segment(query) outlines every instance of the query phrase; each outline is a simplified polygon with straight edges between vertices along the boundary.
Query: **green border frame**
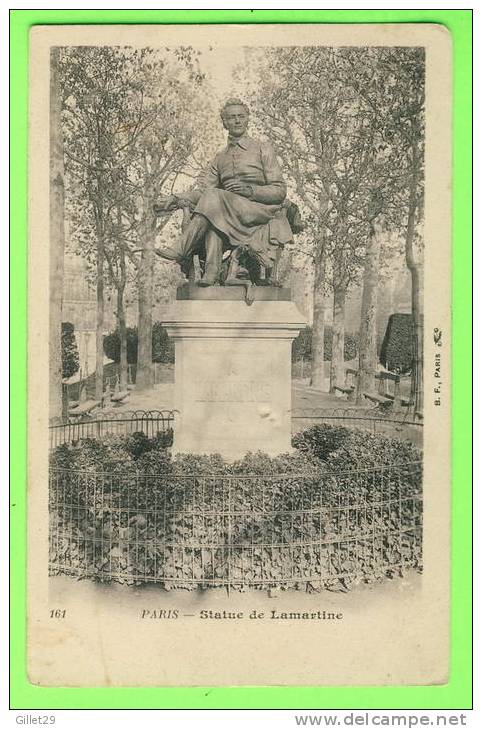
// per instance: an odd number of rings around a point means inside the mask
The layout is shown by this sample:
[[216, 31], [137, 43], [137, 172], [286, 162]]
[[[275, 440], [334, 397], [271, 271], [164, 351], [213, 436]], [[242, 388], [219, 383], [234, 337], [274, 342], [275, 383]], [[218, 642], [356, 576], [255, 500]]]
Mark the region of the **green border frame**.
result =
[[[365, 709], [468, 709], [472, 707], [471, 636], [472, 549], [471, 528], [471, 388], [471, 272], [472, 264], [471, 231], [472, 217], [471, 196], [472, 10], [417, 10], [10, 10], [11, 143], [11, 371], [14, 375], [11, 383], [11, 535], [11, 709], [173, 709]], [[453, 463], [452, 552], [451, 670], [449, 683], [441, 686], [357, 687], [85, 688], [49, 688], [30, 685], [26, 671], [26, 497], [27, 303], [27, 174], [28, 40], [31, 26], [42, 24], [289, 23], [442, 23], [452, 33], [454, 69], [453, 127], [454, 131], [453, 170]]]

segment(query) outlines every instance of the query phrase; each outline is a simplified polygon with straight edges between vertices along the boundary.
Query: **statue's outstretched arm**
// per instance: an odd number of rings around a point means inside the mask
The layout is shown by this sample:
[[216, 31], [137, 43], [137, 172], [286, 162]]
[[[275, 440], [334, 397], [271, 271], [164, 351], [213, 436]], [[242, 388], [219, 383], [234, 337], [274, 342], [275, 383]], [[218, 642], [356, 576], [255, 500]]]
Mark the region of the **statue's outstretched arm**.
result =
[[206, 170], [201, 174], [197, 184], [193, 189], [172, 195], [161, 197], [158, 202], [154, 206], [154, 210], [157, 215], [161, 215], [182, 208], [188, 207], [194, 209], [205, 189], [218, 187], [220, 183], [216, 156]]
[[158, 201], [158, 202], [153, 205], [153, 208], [156, 215], [161, 215], [177, 210], [180, 206], [178, 198], [174, 195], [169, 195], [165, 196], [161, 196]]

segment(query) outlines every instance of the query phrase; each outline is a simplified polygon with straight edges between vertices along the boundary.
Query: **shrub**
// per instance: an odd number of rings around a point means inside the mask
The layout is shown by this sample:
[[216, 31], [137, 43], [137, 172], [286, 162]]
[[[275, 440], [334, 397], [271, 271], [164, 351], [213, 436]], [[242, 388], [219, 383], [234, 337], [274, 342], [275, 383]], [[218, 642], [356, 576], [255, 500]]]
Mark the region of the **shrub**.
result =
[[135, 464], [139, 474], [146, 473], [153, 475], [157, 473], [168, 473], [174, 476], [190, 477], [205, 476], [263, 475], [270, 476], [274, 474], [319, 472], [321, 466], [311, 455], [298, 452], [273, 457], [261, 452], [247, 454], [241, 459], [232, 463], [227, 463], [220, 454], [200, 455], [187, 453], [177, 454], [173, 459], [167, 449], [172, 443], [172, 431], [160, 432], [152, 439], [142, 432], [135, 432], [127, 436], [107, 435], [101, 440], [86, 437], [75, 444], [62, 444], [53, 450], [50, 457], [50, 466], [55, 469], [61, 469], [75, 471], [99, 471], [103, 473], [111, 473], [123, 464]]
[[[167, 332], [160, 322], [154, 322], [152, 329], [152, 361], [159, 363], [174, 363], [174, 341], [168, 337]], [[120, 363], [120, 337], [118, 327], [115, 330], [104, 337], [104, 351], [107, 357], [116, 363]], [[136, 364], [138, 353], [138, 332], [136, 327], [127, 327], [127, 358], [128, 364]]]
[[350, 431], [347, 428], [335, 426], [315, 425], [293, 436], [292, 441], [293, 446], [303, 453], [313, 455], [313, 457], [326, 461], [331, 453], [341, 448], [350, 435]]
[[[347, 361], [352, 360], [356, 358], [358, 354], [359, 343], [359, 339], [358, 334], [349, 333], [345, 333], [344, 344], [344, 360]], [[329, 358], [331, 361], [331, 338], [330, 341], [330, 345]]]
[[411, 314], [392, 314], [389, 318], [384, 338], [383, 339], [380, 352], [380, 362], [387, 370], [401, 374], [406, 374], [410, 372], [412, 368], [413, 358], [413, 318]]
[[338, 467], [344, 470], [351, 469], [380, 467], [388, 465], [397, 466], [407, 463], [419, 462], [422, 457], [421, 451], [408, 440], [401, 440], [377, 434], [372, 434], [367, 431], [323, 424], [313, 426], [294, 435], [292, 440], [293, 446], [305, 454], [320, 459], [331, 468]]
[[303, 358], [306, 359], [311, 359], [312, 345], [312, 327], [308, 326], [300, 331], [299, 336], [292, 342], [292, 361], [295, 362]]
[[[307, 327], [301, 330], [299, 336], [293, 341], [292, 350], [292, 362], [298, 361], [302, 358], [310, 360], [312, 356], [312, 327]], [[348, 361], [356, 358], [358, 351], [358, 335], [349, 333], [345, 333], [344, 350], [344, 360]], [[332, 356], [332, 328], [329, 326], [325, 326], [324, 337], [324, 361], [330, 361]]]
[[174, 363], [174, 354], [175, 350], [174, 345], [174, 340], [168, 336], [167, 331], [160, 322], [156, 322], [153, 324], [152, 335], [152, 358], [153, 362], [162, 363]]
[[353, 503], [382, 501], [388, 498], [399, 499], [406, 497], [421, 496], [422, 456], [421, 451], [409, 441], [375, 435], [365, 431], [335, 426], [322, 425], [312, 427], [293, 436], [293, 445], [307, 455], [317, 458], [324, 464], [327, 473], [333, 474], [336, 478], [336, 492], [343, 494], [343, 499]]
[[139, 432], [135, 432], [127, 436], [125, 446], [127, 451], [132, 457], [135, 460], [139, 459], [144, 453], [148, 453], [155, 448], [157, 444], [152, 438], [149, 438], [144, 432], [140, 431]]
[[[117, 327], [114, 331], [105, 336], [103, 341], [104, 351], [107, 357], [115, 363], [120, 363], [120, 335]], [[127, 360], [128, 364], [133, 364], [137, 363], [138, 347], [138, 341], [137, 328], [133, 327], [126, 327], [127, 347]]]
[[[130, 583], [151, 581], [193, 589], [200, 585], [229, 584], [235, 588], [247, 585], [346, 588], [362, 579], [373, 580], [387, 574], [398, 574], [401, 566], [420, 566], [421, 553], [420, 518], [420, 472], [406, 463], [420, 455], [411, 445], [338, 427], [317, 426], [295, 436], [296, 452], [273, 457], [261, 452], [250, 453], [233, 463], [226, 463], [220, 455], [178, 454], [174, 459], [161, 444], [139, 432], [127, 437], [107, 436], [103, 442], [84, 440], [76, 446], [60, 446], [52, 453], [50, 493], [53, 534], [50, 559], [58, 571]], [[372, 463], [384, 464], [389, 460], [400, 465], [377, 476]]]
[[61, 328], [61, 346], [62, 368], [62, 376], [65, 380], [71, 377], [79, 370], [79, 356], [78, 349], [74, 333], [74, 326], [69, 322], [63, 322]]

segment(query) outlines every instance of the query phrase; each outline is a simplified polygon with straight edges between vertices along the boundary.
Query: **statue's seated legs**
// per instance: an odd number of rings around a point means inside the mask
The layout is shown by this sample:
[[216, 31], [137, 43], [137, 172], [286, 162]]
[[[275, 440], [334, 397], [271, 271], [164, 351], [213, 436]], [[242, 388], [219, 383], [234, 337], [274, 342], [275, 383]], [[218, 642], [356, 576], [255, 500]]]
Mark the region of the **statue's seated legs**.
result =
[[[191, 214], [185, 214], [182, 234], [172, 246], [166, 246], [156, 249], [156, 254], [165, 259], [175, 261], [180, 265], [182, 271], [190, 281], [194, 281], [194, 271], [193, 256], [198, 254], [202, 266], [203, 274], [198, 282], [198, 286], [211, 286], [221, 283], [225, 285], [245, 285], [247, 280], [256, 285], [279, 285], [277, 278], [278, 263], [282, 247], [278, 247], [272, 261], [272, 266], [267, 267], [264, 259], [258, 251], [248, 246], [239, 246], [231, 248], [228, 241], [213, 228], [207, 218], [201, 214], [194, 213], [191, 218]], [[223, 271], [223, 251], [231, 251], [227, 263], [227, 270]], [[264, 277], [260, 274], [262, 270], [266, 271]]]
[[223, 243], [222, 239], [215, 230], [209, 229], [206, 233], [204, 238], [205, 258], [204, 273], [202, 277], [198, 282], [200, 286], [211, 286], [219, 283], [221, 271], [222, 263]]
[[185, 262], [190, 261], [199, 243], [209, 228], [209, 222], [202, 216], [198, 215], [194, 215], [187, 227], [180, 237], [176, 240], [172, 246], [162, 246], [156, 249], [156, 254], [167, 260], [175, 261], [182, 266]]
[[194, 214], [183, 233], [173, 246], [164, 246], [156, 249], [156, 254], [167, 260], [177, 261], [185, 275], [189, 275], [192, 264], [193, 255], [203, 246], [205, 250], [205, 261], [204, 274], [198, 285], [209, 286], [219, 282], [222, 260], [223, 241], [218, 233], [211, 228], [207, 219], [201, 215]]

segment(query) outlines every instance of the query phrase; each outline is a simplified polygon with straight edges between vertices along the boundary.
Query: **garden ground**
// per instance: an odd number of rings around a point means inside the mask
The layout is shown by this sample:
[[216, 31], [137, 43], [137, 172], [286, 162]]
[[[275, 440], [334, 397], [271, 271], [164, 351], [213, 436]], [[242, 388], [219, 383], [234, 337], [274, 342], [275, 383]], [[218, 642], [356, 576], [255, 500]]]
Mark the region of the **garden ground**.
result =
[[[152, 389], [140, 392], [133, 389], [125, 402], [115, 408], [120, 411], [173, 409], [174, 405], [174, 364], [159, 364], [155, 363], [154, 370], [154, 380], [156, 384]], [[344, 395], [328, 393], [330, 362], [325, 361], [325, 384], [324, 391], [311, 388], [309, 377], [297, 377], [292, 379], [292, 397], [293, 407], [301, 409], [316, 408], [325, 408], [356, 407], [354, 403], [348, 401]], [[111, 362], [106, 365], [104, 371], [105, 380], [110, 384], [112, 389], [115, 382], [118, 366]], [[90, 375], [86, 383], [89, 398], [94, 398], [94, 375]], [[401, 381], [401, 394], [408, 396], [409, 390], [409, 382]], [[78, 384], [73, 382], [70, 397], [75, 400], [78, 396]], [[355, 368], [359, 365], [356, 360], [345, 362], [347, 368]], [[366, 400], [360, 407], [364, 409], [372, 407]], [[301, 374], [298, 366], [296, 374]]]
[[[161, 380], [153, 389], [141, 392], [135, 390], [131, 391], [128, 399], [117, 409], [122, 410], [155, 410], [170, 409], [174, 407], [174, 374], [173, 365], [160, 365], [156, 380]], [[343, 407], [345, 402], [347, 406], [353, 406], [353, 403], [347, 403], [346, 398], [313, 389], [309, 385], [309, 379], [292, 379], [292, 400], [294, 408], [320, 408]]]
[[[162, 383], [155, 385], [153, 389], [142, 392], [131, 391], [129, 398], [120, 406], [116, 409], [120, 411], [125, 410], [153, 410], [172, 409], [174, 406], [174, 383]], [[343, 400], [327, 393], [320, 392], [309, 387], [308, 384], [300, 380], [294, 380], [292, 384], [293, 399], [294, 407], [298, 408], [337, 407], [342, 406]]]
[[[127, 399], [120, 405], [116, 407], [116, 411], [157, 410], [169, 410], [174, 408], [174, 370], [173, 365], [159, 365], [156, 373], [159, 384], [155, 384], [153, 388], [145, 391], [131, 390]], [[328, 393], [310, 387], [308, 378], [292, 380], [292, 409], [307, 410], [319, 408], [329, 410], [354, 408], [362, 410], [373, 410], [375, 415], [381, 415], [367, 399], [359, 406], [347, 401], [346, 397]], [[410, 426], [399, 427], [396, 423], [387, 422], [386, 424], [379, 423], [376, 430], [397, 438], [409, 438], [417, 446], [422, 447], [422, 431], [420, 427]], [[293, 433], [318, 421], [309, 418], [305, 420], [293, 420]], [[408, 415], [405, 410], [392, 416], [396, 419], [406, 419]], [[325, 367], [328, 375], [330, 362], [326, 362]], [[328, 390], [328, 379], [326, 385]]]

